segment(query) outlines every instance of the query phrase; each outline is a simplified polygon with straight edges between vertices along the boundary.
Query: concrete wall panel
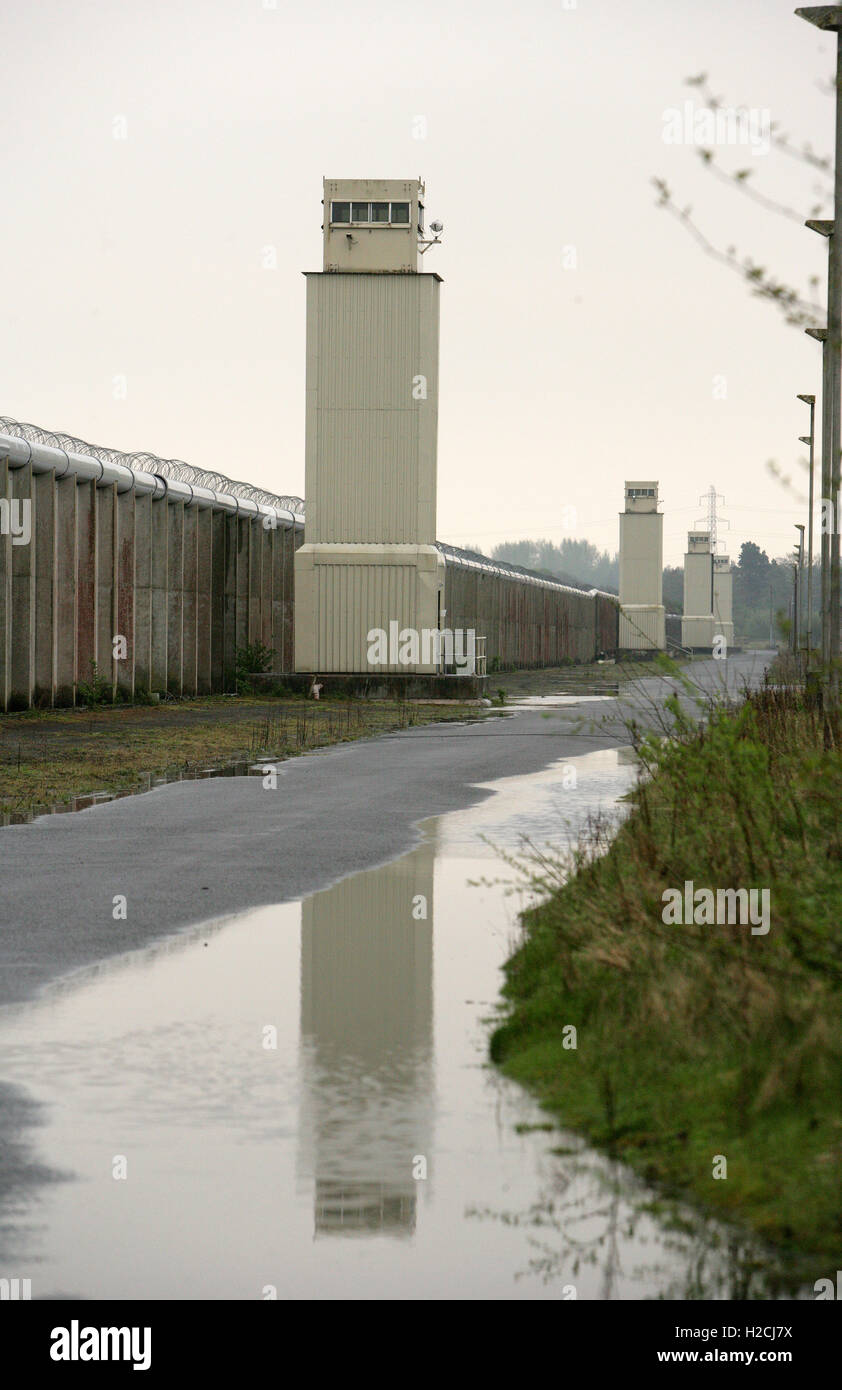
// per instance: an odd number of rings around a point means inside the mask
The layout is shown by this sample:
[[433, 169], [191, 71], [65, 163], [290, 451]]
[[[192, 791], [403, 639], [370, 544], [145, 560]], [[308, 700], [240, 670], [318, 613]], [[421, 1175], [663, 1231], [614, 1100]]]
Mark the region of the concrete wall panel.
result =
[[[135, 682], [135, 496], [133, 490], [115, 494], [114, 507], [114, 584], [115, 588], [114, 601], [115, 622], [114, 636], [125, 638], [125, 656], [114, 655], [114, 679], [122, 698], [132, 698]], [[117, 653], [124, 648], [121, 643]]]
[[10, 696], [11, 682], [12, 575], [11, 560], [12, 541], [11, 528], [7, 520], [11, 495], [11, 472], [6, 458], [0, 458], [0, 709], [7, 710]]
[[208, 508], [197, 512], [197, 568], [196, 613], [197, 630], [196, 637], [196, 691], [200, 694], [212, 693], [212, 591], [213, 569], [213, 514]]
[[182, 691], [191, 695], [197, 691], [198, 587], [198, 509], [192, 506], [184, 507], [183, 518], [183, 567], [182, 646]]
[[151, 495], [135, 497], [135, 533], [134, 537], [135, 557], [134, 640], [134, 672], [135, 688], [141, 690], [151, 690], [152, 654], [152, 509], [154, 504]]
[[181, 501], [167, 502], [168, 560], [167, 583], [168, 587], [167, 606], [167, 689], [173, 696], [181, 696], [183, 692], [183, 618], [184, 596], [184, 522], [185, 507]]
[[151, 624], [150, 644], [151, 648], [150, 690], [160, 692], [168, 690], [168, 592], [169, 570], [169, 506], [166, 498], [157, 498], [152, 500], [150, 518], [151, 550], [150, 562], [151, 580], [150, 610]]
[[29, 708], [33, 702], [36, 616], [35, 605], [36, 551], [35, 536], [37, 520], [31, 468], [29, 464], [11, 473], [11, 497], [15, 507], [10, 513], [12, 529], [20, 531], [18, 536], [12, 536], [11, 557], [11, 672], [9, 709]]
[[[111, 485], [96, 488], [97, 528], [97, 661], [100, 675], [113, 684], [116, 679], [116, 665], [113, 654], [114, 650], [113, 638], [116, 632], [115, 554], [115, 510], [116, 486]], [[90, 680], [90, 672], [85, 673], [79, 672], [80, 679]]]
[[[164, 691], [187, 696], [235, 689], [235, 649], [249, 640], [263, 642], [274, 654], [274, 669], [279, 676], [292, 669], [294, 650], [294, 553], [303, 541], [303, 525], [264, 526], [261, 515], [235, 514], [228, 505], [206, 507], [136, 489], [117, 490], [117, 484], [32, 469], [30, 464], [12, 466], [5, 456], [0, 462], [0, 640], [0, 709], [73, 704], [79, 681], [91, 682], [91, 663], [130, 700], [138, 690]], [[31, 535], [25, 541], [14, 536], [25, 501]], [[126, 637], [127, 655], [121, 660], [115, 651], [114, 636]]]
[[33, 544], [35, 548], [36, 595], [37, 613], [35, 628], [35, 664], [33, 701], [39, 708], [52, 706], [55, 679], [56, 597], [55, 551], [56, 533], [55, 518], [57, 482], [54, 473], [36, 474], [33, 479], [35, 500]]
[[[53, 701], [55, 705], [74, 704], [78, 681], [90, 681], [92, 673], [90, 658], [83, 668], [80, 662], [77, 641], [79, 622], [79, 586], [80, 564], [78, 544], [78, 511], [80, 490], [73, 477], [58, 479], [56, 495], [55, 593], [56, 597], [56, 627], [55, 634], [56, 668]], [[85, 599], [95, 598], [99, 579], [98, 572], [88, 569]], [[99, 493], [92, 482], [86, 485], [86, 496], [91, 510], [95, 511]], [[96, 602], [92, 602], [91, 626], [95, 616]]]

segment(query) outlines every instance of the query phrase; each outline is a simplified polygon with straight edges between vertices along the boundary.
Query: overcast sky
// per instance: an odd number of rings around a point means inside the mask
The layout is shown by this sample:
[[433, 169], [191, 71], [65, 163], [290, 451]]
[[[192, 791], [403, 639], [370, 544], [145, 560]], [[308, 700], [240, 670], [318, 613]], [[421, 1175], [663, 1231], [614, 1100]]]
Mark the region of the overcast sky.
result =
[[[680, 564], [688, 529], [704, 512], [697, 499], [713, 483], [725, 499], [730, 553], [751, 538], [773, 555], [789, 551], [804, 509], [767, 471], [771, 458], [806, 492], [798, 435], [807, 433], [808, 415], [795, 393], [819, 390], [819, 348], [701, 251], [681, 225], [655, 206], [652, 176], [664, 177], [716, 245], [734, 245], [807, 293], [808, 276], [824, 272], [826, 245], [810, 232], [754, 204], [704, 171], [693, 145], [665, 143], [665, 112], [700, 98], [683, 80], [706, 70], [725, 101], [744, 104], [824, 154], [831, 149], [833, 42], [799, 20], [785, 0], [576, 0], [425, 0], [421, 3], [264, 0], [48, 0], [6, 0], [0, 20], [4, 68], [3, 324], [1, 413], [129, 451], [147, 449], [284, 492], [304, 494], [304, 280], [301, 271], [321, 268], [321, 178], [333, 177], [425, 178], [427, 215], [445, 222], [443, 241], [422, 263], [443, 276], [438, 536], [487, 549], [505, 539], [578, 536], [615, 551], [624, 479], [658, 479], [665, 507], [665, 561]], [[756, 168], [751, 185], [809, 215], [819, 176], [761, 142], [716, 153], [723, 169]]]

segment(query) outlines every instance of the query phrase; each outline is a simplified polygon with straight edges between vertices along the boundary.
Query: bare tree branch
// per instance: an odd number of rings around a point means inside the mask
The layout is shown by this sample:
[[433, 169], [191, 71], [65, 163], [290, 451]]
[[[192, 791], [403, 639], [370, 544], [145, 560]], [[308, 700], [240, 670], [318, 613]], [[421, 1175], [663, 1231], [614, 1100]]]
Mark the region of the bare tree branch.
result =
[[[805, 220], [804, 214], [758, 191], [750, 185], [749, 180], [756, 171], [751, 168], [739, 169], [730, 174], [718, 166], [713, 149], [702, 148], [697, 151], [704, 166], [723, 183], [743, 193], [757, 204], [786, 218], [803, 227]], [[823, 205], [819, 204], [810, 209], [808, 216], [814, 218], [820, 215]]]
[[[779, 129], [777, 123], [773, 122], [770, 137], [772, 145], [780, 151], [821, 172], [829, 177], [833, 176], [833, 160], [828, 156], [818, 156], [808, 141], [799, 146], [793, 144], [788, 135]], [[715, 111], [725, 106], [724, 100], [714, 94], [708, 84], [708, 73], [701, 73], [694, 77], [685, 79], [685, 85], [697, 88], [702, 98], [709, 108]], [[731, 109], [743, 113], [747, 111], [745, 105]], [[828, 89], [831, 94], [835, 93], [835, 80]]]
[[769, 276], [765, 269], [748, 258], [739, 259], [734, 248], [722, 251], [709, 240], [693, 220], [691, 207], [680, 209], [673, 200], [671, 190], [663, 179], [653, 178], [652, 182], [659, 194], [657, 206], [671, 213], [697, 242], [706, 254], [739, 275], [749, 286], [753, 294], [774, 303], [784, 315], [786, 323], [801, 328], [822, 326], [819, 307], [802, 299], [797, 291]]

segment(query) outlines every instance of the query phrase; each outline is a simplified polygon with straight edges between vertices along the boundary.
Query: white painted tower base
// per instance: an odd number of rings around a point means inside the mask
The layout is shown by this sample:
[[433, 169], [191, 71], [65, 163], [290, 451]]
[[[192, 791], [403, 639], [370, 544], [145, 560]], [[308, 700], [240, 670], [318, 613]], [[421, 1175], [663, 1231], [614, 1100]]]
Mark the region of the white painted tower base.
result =
[[436, 661], [371, 665], [369, 655], [372, 645], [368, 634], [378, 629], [389, 633], [389, 623], [397, 623], [400, 630], [432, 631], [441, 627], [440, 608], [444, 586], [445, 561], [435, 546], [390, 546], [323, 544], [303, 544], [295, 554], [296, 607], [295, 634], [296, 670], [316, 673], [377, 672], [386, 674], [437, 673]]

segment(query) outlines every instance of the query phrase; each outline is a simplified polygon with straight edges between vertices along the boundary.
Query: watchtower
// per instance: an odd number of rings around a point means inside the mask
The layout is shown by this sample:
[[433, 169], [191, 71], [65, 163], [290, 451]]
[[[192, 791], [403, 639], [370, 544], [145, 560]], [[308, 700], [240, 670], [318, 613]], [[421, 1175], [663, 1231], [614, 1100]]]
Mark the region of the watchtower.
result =
[[[371, 671], [369, 634], [398, 622], [399, 630], [432, 631], [441, 627], [445, 564], [435, 545], [440, 276], [417, 269], [425, 248], [423, 184], [420, 180], [325, 180], [323, 203], [323, 271], [307, 273], [305, 542], [295, 556], [296, 605], [295, 670], [331, 673]], [[409, 665], [377, 665], [378, 673], [434, 673], [434, 661]]]
[[662, 594], [663, 578], [663, 516], [658, 510], [658, 483], [654, 481], [626, 481], [625, 486], [625, 509], [620, 515], [619, 593], [620, 607], [619, 646], [621, 650], [663, 650], [665, 646], [665, 613]]

